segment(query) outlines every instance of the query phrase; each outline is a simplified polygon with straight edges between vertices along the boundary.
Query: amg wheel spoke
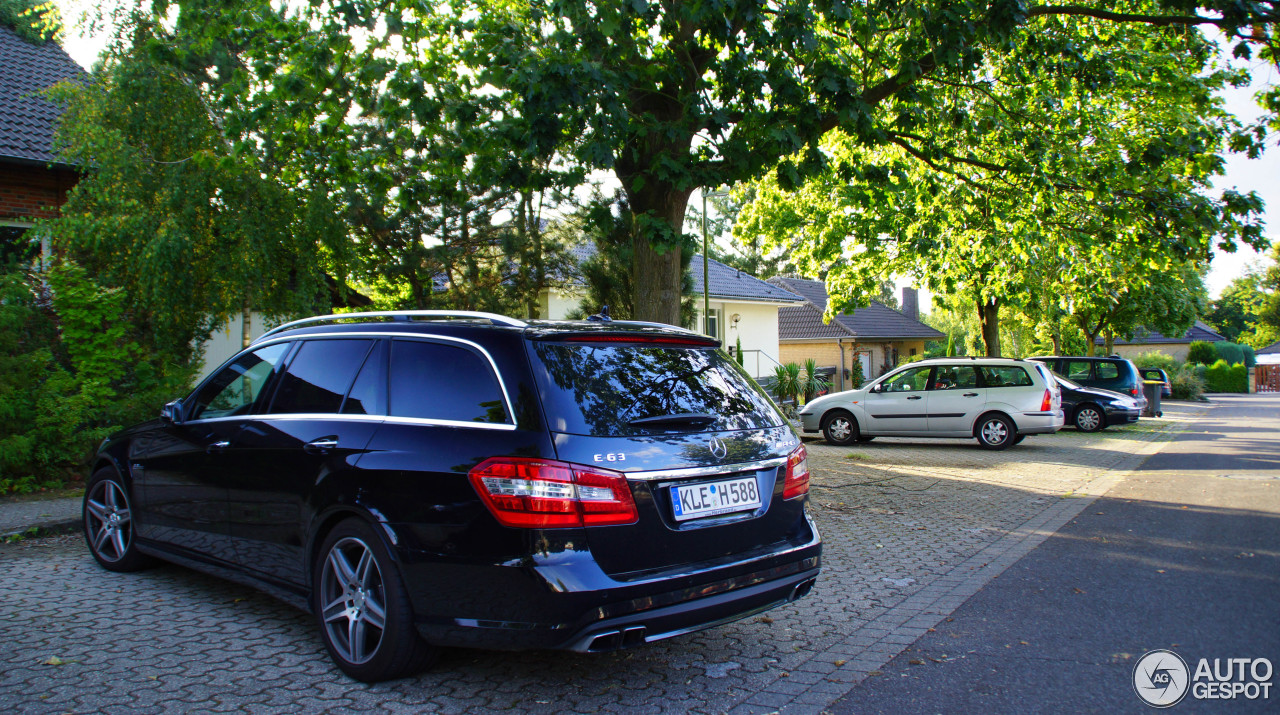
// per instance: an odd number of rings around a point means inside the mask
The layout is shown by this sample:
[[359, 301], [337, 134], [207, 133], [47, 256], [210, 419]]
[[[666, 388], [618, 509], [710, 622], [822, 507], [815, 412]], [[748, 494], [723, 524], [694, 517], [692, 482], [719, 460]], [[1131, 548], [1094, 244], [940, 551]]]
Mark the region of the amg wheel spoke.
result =
[[111, 529], [104, 524], [97, 532], [94, 538], [94, 550], [101, 555], [103, 552], [103, 548], [108, 540], [111, 536]]
[[131, 510], [127, 509], [121, 509], [116, 512], [117, 524], [120, 528], [128, 525], [131, 519]]
[[123, 557], [127, 547], [124, 533], [119, 529], [114, 529], [112, 535], [113, 539], [113, 543], [115, 547], [117, 557]]
[[373, 564], [372, 554], [366, 549], [362, 554], [359, 562], [356, 568], [355, 578], [360, 585], [366, 588], [370, 586], [369, 580], [371, 574], [377, 574], [376, 568]]
[[343, 585], [345, 590], [345, 585], [353, 582], [355, 578], [355, 572], [344, 554], [339, 549], [335, 548], [330, 552], [330, 564], [336, 577]]
[[364, 605], [364, 609], [361, 615], [362, 619], [370, 625], [380, 630], [385, 630], [386, 611], [384, 607], [370, 595], [366, 599]]
[[350, 621], [348, 630], [349, 638], [349, 648], [352, 662], [361, 662], [366, 658], [364, 638], [365, 640], [365, 630], [364, 623], [362, 619], [357, 618]]
[[87, 509], [92, 516], [100, 522], [105, 522], [107, 518], [105, 505], [99, 502], [89, 500], [86, 504]]

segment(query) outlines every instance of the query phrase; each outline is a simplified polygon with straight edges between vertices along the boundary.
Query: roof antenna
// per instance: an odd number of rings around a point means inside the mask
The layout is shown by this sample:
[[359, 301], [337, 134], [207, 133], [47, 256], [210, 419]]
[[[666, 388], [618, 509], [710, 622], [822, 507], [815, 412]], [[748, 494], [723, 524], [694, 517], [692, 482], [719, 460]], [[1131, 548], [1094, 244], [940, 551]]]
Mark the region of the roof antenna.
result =
[[587, 320], [592, 321], [608, 323], [613, 321], [609, 313], [609, 309], [608, 305], [603, 305], [599, 313], [590, 316]]

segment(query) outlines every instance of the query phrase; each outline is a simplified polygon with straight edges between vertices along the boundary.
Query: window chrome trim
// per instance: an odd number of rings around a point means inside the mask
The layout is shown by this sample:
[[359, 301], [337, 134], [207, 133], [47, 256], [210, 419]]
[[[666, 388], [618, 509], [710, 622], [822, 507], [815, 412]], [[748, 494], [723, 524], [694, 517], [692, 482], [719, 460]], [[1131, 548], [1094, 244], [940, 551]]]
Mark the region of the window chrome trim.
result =
[[628, 479], [648, 481], [677, 478], [684, 478], [730, 474], [740, 472], [754, 471], [785, 466], [787, 462], [787, 457], [780, 457], [771, 459], [745, 463], [727, 465], [635, 472], [623, 472]]
[[317, 420], [367, 422], [397, 424], [440, 426], [463, 428], [475, 428], [506, 431], [516, 431], [516, 425], [508, 423], [491, 423], [438, 419], [338, 413], [272, 413], [256, 415], [241, 415], [193, 420], [182, 424], [199, 424], [240, 420], [279, 421], [277, 420]]
[[[478, 424], [499, 425], [510, 425], [511, 429], [515, 429], [515, 413], [506, 384], [491, 354], [482, 346], [470, 340], [451, 336], [383, 331], [345, 331], [332, 333], [312, 333], [300, 335], [279, 336], [253, 345], [248, 349], [237, 354], [232, 360], [237, 359], [242, 353], [251, 351], [280, 342], [309, 340], [313, 338], [401, 338], [428, 342], [439, 341], [463, 344], [476, 350], [488, 361], [492, 374], [498, 382], [510, 421], [502, 423], [475, 423], [462, 421], [385, 416], [389, 419], [418, 420], [420, 424], [464, 425], [471, 426]], [[335, 414], [329, 416], [346, 416]]]

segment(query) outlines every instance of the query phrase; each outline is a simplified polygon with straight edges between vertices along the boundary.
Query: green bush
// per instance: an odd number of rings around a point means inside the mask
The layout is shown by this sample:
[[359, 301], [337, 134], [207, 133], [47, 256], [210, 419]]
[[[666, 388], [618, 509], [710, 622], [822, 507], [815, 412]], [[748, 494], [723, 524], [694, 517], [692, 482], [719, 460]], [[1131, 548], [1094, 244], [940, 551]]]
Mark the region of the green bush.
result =
[[1252, 368], [1256, 366], [1256, 354], [1254, 348], [1251, 346], [1242, 344], [1240, 347], [1242, 348], [1244, 355], [1244, 364], [1246, 368]]
[[1212, 343], [1218, 358], [1224, 360], [1230, 365], [1245, 364], [1245, 359], [1243, 350], [1240, 345], [1231, 342], [1223, 341]]
[[1206, 365], [1209, 365], [1216, 361], [1219, 357], [1216, 351], [1211, 343], [1204, 341], [1194, 341], [1189, 345], [1188, 362]]
[[1245, 393], [1248, 389], [1247, 369], [1243, 364], [1231, 365], [1224, 359], [1220, 359], [1205, 369], [1204, 377], [1207, 392], [1220, 393]]
[[1133, 362], [1140, 368], [1156, 368], [1165, 370], [1167, 372], [1172, 373], [1179, 364], [1176, 358], [1159, 351], [1151, 351], [1138, 354], [1133, 358]]
[[1170, 371], [1171, 399], [1186, 400], [1200, 400], [1205, 390], [1205, 384], [1203, 378], [1197, 374], [1197, 369], [1190, 364], [1186, 364], [1176, 370]]
[[28, 492], [39, 488], [58, 486], [82, 476], [96, 445], [109, 433], [127, 424], [153, 417], [164, 402], [183, 392], [193, 376], [193, 368], [166, 365], [130, 336], [121, 292], [100, 288], [77, 265], [67, 263], [54, 267], [47, 275], [47, 289], [38, 276], [20, 271], [0, 275], [0, 494]]

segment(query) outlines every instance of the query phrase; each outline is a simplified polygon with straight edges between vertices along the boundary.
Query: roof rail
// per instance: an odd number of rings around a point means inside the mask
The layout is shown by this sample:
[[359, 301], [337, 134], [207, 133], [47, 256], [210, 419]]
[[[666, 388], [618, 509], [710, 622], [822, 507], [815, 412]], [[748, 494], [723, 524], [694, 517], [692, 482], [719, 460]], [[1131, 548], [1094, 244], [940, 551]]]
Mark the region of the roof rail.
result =
[[421, 310], [408, 310], [404, 311], [376, 311], [315, 316], [286, 323], [269, 330], [254, 340], [255, 344], [276, 333], [308, 324], [350, 319], [369, 318], [391, 318], [405, 320], [420, 318], [451, 319], [455, 318], [479, 320], [488, 320], [491, 324], [512, 327], [526, 327], [526, 323], [521, 320], [497, 314], [473, 311]]
[[664, 323], [643, 321], [627, 320], [612, 320], [611, 324], [617, 326], [639, 326], [660, 328], [685, 333], [699, 335], [696, 332], [682, 327]]

